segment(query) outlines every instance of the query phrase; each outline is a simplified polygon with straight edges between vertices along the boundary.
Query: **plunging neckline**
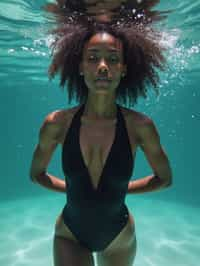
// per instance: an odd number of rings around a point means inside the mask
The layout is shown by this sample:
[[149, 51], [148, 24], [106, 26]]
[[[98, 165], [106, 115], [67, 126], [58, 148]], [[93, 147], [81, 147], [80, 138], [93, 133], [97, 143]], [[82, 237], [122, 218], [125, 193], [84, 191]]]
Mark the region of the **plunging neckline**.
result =
[[101, 186], [102, 186], [103, 178], [104, 177], [106, 168], [110, 159], [110, 157], [112, 153], [113, 148], [116, 141], [117, 134], [118, 118], [119, 107], [117, 104], [117, 120], [114, 127], [114, 139], [112, 143], [109, 151], [105, 161], [102, 168], [100, 176], [99, 175], [98, 180], [97, 187], [94, 186], [92, 180], [91, 173], [90, 175], [89, 169], [86, 164], [84, 158], [81, 148], [80, 139], [81, 120], [81, 116], [83, 112], [84, 108], [84, 106], [81, 107], [83, 108], [81, 114], [79, 118], [79, 124], [78, 137], [79, 151], [81, 159], [82, 164], [85, 169], [87, 173], [88, 181], [91, 187], [94, 192], [98, 192]]

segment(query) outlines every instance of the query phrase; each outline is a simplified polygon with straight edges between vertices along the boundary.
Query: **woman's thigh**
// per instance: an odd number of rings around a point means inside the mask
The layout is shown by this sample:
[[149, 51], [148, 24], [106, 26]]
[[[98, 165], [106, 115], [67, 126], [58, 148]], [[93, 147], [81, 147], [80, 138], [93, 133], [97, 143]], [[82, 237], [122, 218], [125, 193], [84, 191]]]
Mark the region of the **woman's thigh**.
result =
[[119, 234], [104, 251], [97, 253], [97, 258], [98, 266], [112, 266], [116, 265], [121, 266], [132, 266], [133, 264], [136, 253], [137, 243], [135, 231], [135, 223], [132, 215], [129, 212], [129, 219], [126, 226], [123, 229]]
[[94, 266], [94, 259], [92, 253], [86, 248], [80, 245], [78, 241], [66, 225], [64, 224], [63, 219], [61, 213], [56, 220], [54, 237], [53, 246], [54, 266]]
[[98, 266], [116, 266], [114, 265], [123, 266], [133, 266], [134, 261], [136, 254], [137, 246], [137, 242], [136, 237], [135, 235], [135, 239], [132, 244], [128, 247], [114, 250], [113, 252], [105, 253], [97, 253], [97, 258]]
[[92, 253], [88, 251], [88, 250], [72, 240], [58, 236], [55, 235], [54, 238], [53, 244], [53, 248], [54, 266], [94, 266], [94, 259]]

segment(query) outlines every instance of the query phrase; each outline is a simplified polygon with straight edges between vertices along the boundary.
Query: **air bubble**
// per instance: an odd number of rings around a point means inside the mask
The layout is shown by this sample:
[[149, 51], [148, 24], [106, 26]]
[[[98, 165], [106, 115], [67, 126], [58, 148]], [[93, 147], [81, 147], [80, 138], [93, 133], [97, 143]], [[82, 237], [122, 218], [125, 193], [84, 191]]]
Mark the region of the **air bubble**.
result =
[[22, 48], [21, 46], [22, 50], [26, 51], [30, 49], [29, 48], [22, 46]]
[[16, 51], [14, 49], [10, 49], [9, 48], [8, 53], [12, 53]]
[[136, 13], [136, 9], [132, 9], [132, 13], [135, 14]]
[[139, 18], [143, 17], [143, 14], [138, 14], [137, 17]]

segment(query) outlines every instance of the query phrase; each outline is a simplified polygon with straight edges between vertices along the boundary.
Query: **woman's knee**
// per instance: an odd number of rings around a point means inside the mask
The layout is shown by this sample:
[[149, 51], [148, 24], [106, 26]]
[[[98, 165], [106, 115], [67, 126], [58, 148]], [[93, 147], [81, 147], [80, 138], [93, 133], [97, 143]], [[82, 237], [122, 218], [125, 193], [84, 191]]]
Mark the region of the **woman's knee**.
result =
[[94, 266], [94, 259], [92, 253], [90, 252], [85, 248], [73, 241], [69, 239], [61, 237], [55, 236], [54, 237], [53, 246], [54, 266], [81, 266], [79, 265], [86, 266]]

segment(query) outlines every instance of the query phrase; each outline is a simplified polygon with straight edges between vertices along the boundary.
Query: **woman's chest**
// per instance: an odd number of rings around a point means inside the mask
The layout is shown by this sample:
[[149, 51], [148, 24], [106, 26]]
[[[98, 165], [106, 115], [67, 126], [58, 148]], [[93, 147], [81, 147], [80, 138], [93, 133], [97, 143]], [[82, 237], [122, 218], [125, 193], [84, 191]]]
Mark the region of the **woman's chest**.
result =
[[87, 167], [91, 167], [98, 168], [102, 169], [105, 164], [110, 152], [112, 151], [113, 146], [118, 146], [119, 151], [124, 143], [129, 143], [133, 156], [136, 149], [137, 144], [136, 139], [134, 136], [134, 132], [131, 130], [130, 125], [126, 124], [126, 128], [123, 129], [128, 133], [121, 135], [122, 130], [115, 122], [113, 125], [107, 126], [88, 126], [83, 124], [80, 129], [79, 136], [79, 143], [82, 156]]
[[[80, 147], [80, 151], [85, 164], [88, 168], [92, 168], [94, 171], [98, 169], [102, 169], [111, 150], [113, 145], [119, 145], [117, 146], [123, 145], [123, 141], [127, 141], [127, 139], [120, 139], [120, 133], [123, 129], [118, 124], [118, 127], [116, 121], [112, 121], [103, 123], [93, 123], [88, 124], [86, 119], [82, 116], [80, 123], [80, 129], [77, 135], [78, 136], [77, 143]], [[133, 126], [133, 122], [131, 118], [131, 114], [125, 109], [121, 109], [124, 119], [125, 124], [123, 130], [128, 133], [122, 136], [127, 137], [133, 157], [136, 151], [137, 145], [137, 136]], [[60, 139], [60, 144], [63, 146], [66, 137], [72, 120], [69, 120], [69, 124], [62, 128], [62, 133]], [[116, 143], [117, 137], [118, 135], [118, 143]]]

